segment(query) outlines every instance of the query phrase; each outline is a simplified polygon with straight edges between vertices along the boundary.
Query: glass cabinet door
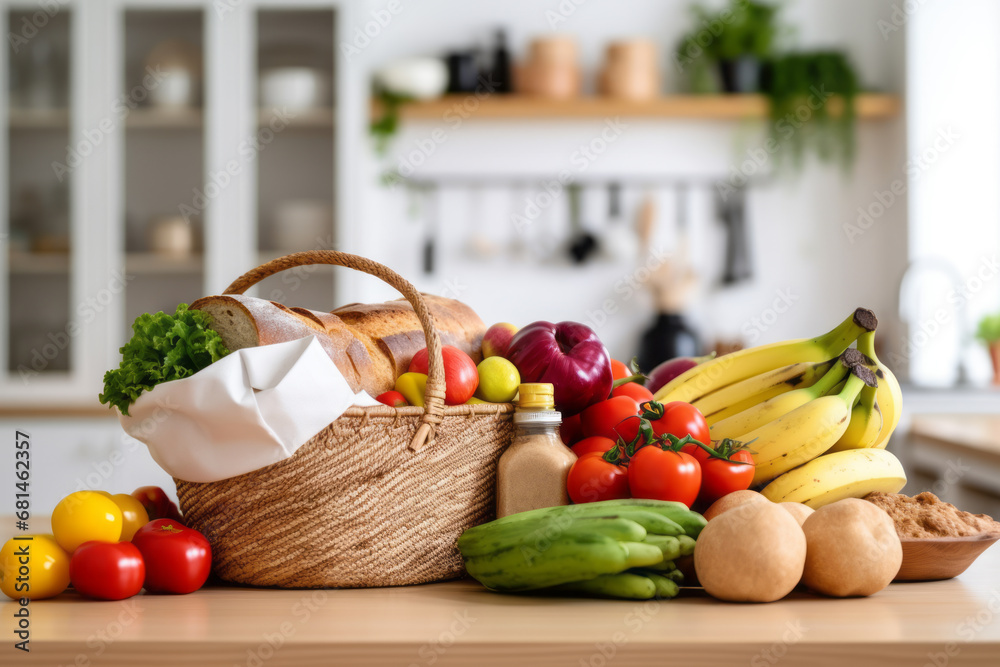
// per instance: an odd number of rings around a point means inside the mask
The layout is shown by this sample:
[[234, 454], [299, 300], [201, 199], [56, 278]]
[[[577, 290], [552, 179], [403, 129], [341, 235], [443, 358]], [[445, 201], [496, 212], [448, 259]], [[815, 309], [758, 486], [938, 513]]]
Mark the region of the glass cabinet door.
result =
[[[332, 9], [302, 10], [262, 9], [257, 12], [257, 50], [258, 130], [256, 135], [258, 200], [258, 250], [262, 262], [291, 252], [334, 248], [334, 103], [335, 14]], [[258, 296], [290, 305], [328, 311], [334, 307], [333, 268], [312, 266], [282, 273], [262, 281], [257, 291]]]
[[130, 325], [141, 313], [161, 311], [172, 313], [178, 303], [189, 303], [204, 294], [203, 243], [202, 225], [205, 206], [203, 118], [203, 71], [204, 11], [194, 9], [175, 10], [128, 8], [124, 14], [124, 100], [129, 109], [125, 124], [124, 159], [124, 242], [126, 273], [132, 277], [126, 290], [124, 340], [130, 335]]
[[73, 332], [70, 316], [70, 260], [69, 187], [78, 158], [70, 152], [69, 57], [73, 11], [65, 8], [51, 15], [36, 8], [10, 9], [5, 15], [7, 37], [6, 80], [6, 183], [2, 185], [7, 203], [5, 234], [0, 246], [7, 254], [6, 294], [2, 295], [7, 325], [5, 355], [8, 375], [25, 379], [41, 374], [65, 373], [71, 369]]

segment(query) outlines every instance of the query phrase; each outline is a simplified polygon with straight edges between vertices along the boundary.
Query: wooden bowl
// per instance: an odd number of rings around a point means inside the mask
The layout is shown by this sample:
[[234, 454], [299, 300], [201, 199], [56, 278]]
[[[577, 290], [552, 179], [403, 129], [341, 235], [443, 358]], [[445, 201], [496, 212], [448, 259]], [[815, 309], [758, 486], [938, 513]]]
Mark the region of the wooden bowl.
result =
[[925, 581], [949, 579], [961, 574], [987, 549], [1000, 539], [1000, 534], [983, 534], [969, 537], [925, 538], [901, 539], [903, 555], [901, 567], [893, 581]]

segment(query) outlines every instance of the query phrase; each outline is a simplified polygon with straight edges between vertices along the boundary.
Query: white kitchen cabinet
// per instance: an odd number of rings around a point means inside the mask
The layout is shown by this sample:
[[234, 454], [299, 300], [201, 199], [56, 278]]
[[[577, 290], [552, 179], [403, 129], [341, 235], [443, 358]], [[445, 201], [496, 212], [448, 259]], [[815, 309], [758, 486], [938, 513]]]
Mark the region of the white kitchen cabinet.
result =
[[[12, 35], [17, 47], [0, 50], [0, 157], [0, 265], [0, 407], [16, 415], [19, 407], [65, 407], [95, 405], [104, 371], [116, 365], [133, 319], [142, 312], [163, 310], [224, 289], [236, 277], [265, 260], [292, 250], [334, 247], [350, 195], [338, 183], [345, 139], [338, 106], [353, 75], [345, 73], [337, 46], [351, 9], [336, 0], [57, 0], [44, 3], [0, 0], [0, 31]], [[297, 305], [331, 308], [338, 302], [332, 269], [317, 269], [289, 278], [271, 277], [257, 293]], [[268, 94], [259, 90], [260, 78], [282, 68], [295, 68], [292, 80], [270, 79]], [[296, 108], [304, 84], [320, 88], [318, 98]]]
[[[29, 486], [32, 517], [49, 515], [60, 499], [75, 491], [86, 489], [99, 489], [114, 493], [130, 493], [137, 487], [150, 485], [159, 486], [176, 499], [175, 487], [172, 478], [153, 461], [146, 446], [125, 434], [114, 417], [95, 418], [0, 419], [0, 432], [4, 439], [4, 451], [9, 453], [13, 462], [13, 448], [11, 444], [17, 431], [28, 434], [31, 454]], [[12, 473], [0, 479], [0, 496], [7, 511], [12, 513], [16, 479]], [[45, 523], [32, 522], [31, 529], [35, 532], [51, 532]]]

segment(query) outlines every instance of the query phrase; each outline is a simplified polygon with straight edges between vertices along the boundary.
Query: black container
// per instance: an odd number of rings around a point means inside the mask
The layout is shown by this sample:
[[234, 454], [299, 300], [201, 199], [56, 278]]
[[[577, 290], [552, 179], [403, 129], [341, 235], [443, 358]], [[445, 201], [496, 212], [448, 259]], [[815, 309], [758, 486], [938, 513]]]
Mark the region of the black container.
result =
[[762, 88], [762, 62], [754, 56], [742, 56], [733, 60], [723, 60], [718, 63], [723, 89], [725, 93], [738, 93], [743, 94], [759, 92]]
[[690, 357], [697, 356], [700, 352], [700, 345], [697, 335], [687, 324], [682, 315], [670, 313], [660, 313], [656, 318], [653, 325], [642, 337], [638, 355], [638, 362], [640, 369], [647, 373], [663, 362], [678, 357]]
[[475, 51], [457, 51], [447, 54], [446, 59], [448, 74], [448, 93], [468, 93], [475, 92], [479, 83], [479, 75]]

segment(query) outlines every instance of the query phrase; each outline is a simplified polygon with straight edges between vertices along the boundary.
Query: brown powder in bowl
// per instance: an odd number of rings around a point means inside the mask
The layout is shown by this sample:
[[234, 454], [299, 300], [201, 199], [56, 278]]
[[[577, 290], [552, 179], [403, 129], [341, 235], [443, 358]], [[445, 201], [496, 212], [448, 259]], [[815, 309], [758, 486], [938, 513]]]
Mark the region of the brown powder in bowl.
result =
[[872, 492], [863, 498], [887, 512], [892, 519], [900, 538], [929, 538], [974, 536], [989, 533], [1000, 534], [1000, 523], [983, 514], [975, 515], [958, 509], [953, 505], [941, 501], [932, 493], [924, 492], [912, 497], [901, 494], [894, 494], [879, 492]]

